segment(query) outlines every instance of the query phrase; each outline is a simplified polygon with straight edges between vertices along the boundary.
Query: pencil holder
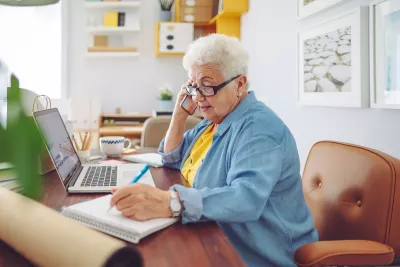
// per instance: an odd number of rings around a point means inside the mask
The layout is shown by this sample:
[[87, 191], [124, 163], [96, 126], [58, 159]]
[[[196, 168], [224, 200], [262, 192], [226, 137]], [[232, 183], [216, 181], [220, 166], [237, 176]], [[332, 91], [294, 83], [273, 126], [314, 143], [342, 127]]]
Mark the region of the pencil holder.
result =
[[81, 151], [77, 151], [79, 158], [82, 163], [89, 163], [90, 161], [90, 149], [86, 149], [88, 150]]

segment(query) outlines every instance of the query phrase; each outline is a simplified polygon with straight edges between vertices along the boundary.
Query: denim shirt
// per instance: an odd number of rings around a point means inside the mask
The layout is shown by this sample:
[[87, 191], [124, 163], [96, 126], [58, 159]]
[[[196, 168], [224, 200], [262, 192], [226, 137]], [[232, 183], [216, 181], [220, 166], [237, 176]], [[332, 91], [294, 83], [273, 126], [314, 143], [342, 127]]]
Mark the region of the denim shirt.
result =
[[[248, 266], [296, 266], [292, 259], [292, 254], [299, 246], [318, 240], [318, 233], [314, 227], [311, 213], [305, 202], [302, 187], [299, 157], [295, 141], [290, 131], [277, 115], [263, 103], [256, 99], [254, 92], [250, 92], [222, 122], [213, 138], [213, 142], [203, 162], [197, 171], [192, 188], [188, 188], [181, 185], [174, 185], [170, 188], [177, 191], [184, 206], [181, 220], [184, 224], [211, 220], [217, 223]], [[180, 170], [196, 140], [212, 122], [204, 119], [194, 128], [186, 132], [180, 145], [169, 153], [163, 153], [165, 139], [160, 144], [159, 151], [163, 156], [163, 165]]]

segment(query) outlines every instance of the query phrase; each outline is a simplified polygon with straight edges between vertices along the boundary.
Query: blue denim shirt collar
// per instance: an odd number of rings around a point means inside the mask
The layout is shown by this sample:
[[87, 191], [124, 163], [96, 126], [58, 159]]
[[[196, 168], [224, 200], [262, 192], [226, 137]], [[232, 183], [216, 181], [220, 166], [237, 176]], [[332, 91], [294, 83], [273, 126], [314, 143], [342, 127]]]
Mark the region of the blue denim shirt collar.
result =
[[248, 94], [238, 105], [223, 121], [218, 127], [217, 131], [219, 135], [223, 135], [229, 128], [232, 123], [243, 117], [244, 114], [257, 100], [254, 93], [255, 92], [249, 91]]

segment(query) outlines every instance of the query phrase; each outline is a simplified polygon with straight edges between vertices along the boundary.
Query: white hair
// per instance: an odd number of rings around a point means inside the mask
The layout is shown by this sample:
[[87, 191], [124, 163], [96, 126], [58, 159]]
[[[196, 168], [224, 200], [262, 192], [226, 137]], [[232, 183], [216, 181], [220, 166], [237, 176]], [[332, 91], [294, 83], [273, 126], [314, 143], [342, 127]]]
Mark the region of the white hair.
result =
[[208, 64], [217, 66], [225, 78], [228, 79], [238, 75], [247, 75], [248, 69], [248, 62], [249, 58], [248, 54], [240, 42], [238, 38], [220, 34], [212, 34], [196, 39], [190, 46], [183, 59], [183, 66], [190, 75], [191, 66], [198, 66]]

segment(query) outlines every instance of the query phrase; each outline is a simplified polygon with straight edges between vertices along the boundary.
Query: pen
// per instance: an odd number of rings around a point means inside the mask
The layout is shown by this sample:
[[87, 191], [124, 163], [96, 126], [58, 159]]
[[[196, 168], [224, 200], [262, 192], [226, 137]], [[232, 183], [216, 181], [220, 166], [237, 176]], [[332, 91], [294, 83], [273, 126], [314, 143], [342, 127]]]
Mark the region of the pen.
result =
[[[132, 180], [129, 184], [133, 184], [137, 182], [148, 170], [150, 167], [150, 166], [148, 163]], [[111, 210], [113, 207], [114, 206], [110, 206], [108, 210], [107, 211], [107, 212]]]
[[148, 163], [136, 176], [129, 184], [133, 184], [137, 182], [148, 170], [150, 167], [150, 166]]

